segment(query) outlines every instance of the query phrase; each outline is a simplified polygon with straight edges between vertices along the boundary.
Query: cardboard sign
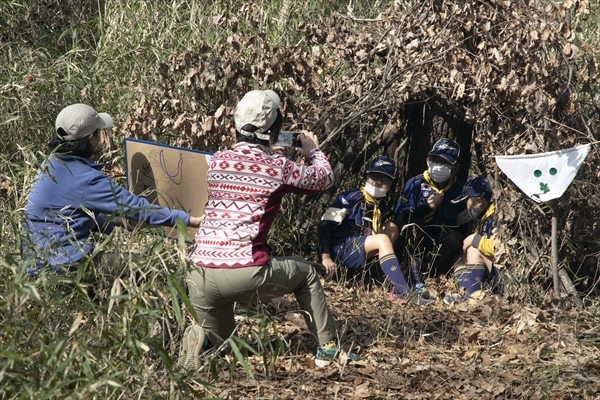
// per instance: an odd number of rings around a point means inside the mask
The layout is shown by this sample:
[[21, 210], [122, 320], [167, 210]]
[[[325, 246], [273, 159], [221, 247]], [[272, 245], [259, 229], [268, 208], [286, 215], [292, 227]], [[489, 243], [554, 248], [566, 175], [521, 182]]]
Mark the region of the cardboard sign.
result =
[[[137, 195], [145, 198], [152, 203], [162, 206], [186, 211], [195, 216], [200, 216], [204, 214], [204, 207], [208, 199], [207, 184], [207, 173], [211, 154], [203, 152], [141, 140], [126, 138], [124, 144], [128, 190]], [[177, 229], [169, 227], [164, 227], [165, 233], [171, 237], [177, 237]], [[196, 232], [196, 228], [187, 228], [192, 239]]]

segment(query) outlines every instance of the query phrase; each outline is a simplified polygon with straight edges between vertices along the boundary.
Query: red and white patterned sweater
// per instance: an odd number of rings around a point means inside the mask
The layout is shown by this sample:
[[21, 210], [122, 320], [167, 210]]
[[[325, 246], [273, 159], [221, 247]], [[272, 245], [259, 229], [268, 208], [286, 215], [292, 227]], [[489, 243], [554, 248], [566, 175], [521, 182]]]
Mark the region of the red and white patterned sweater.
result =
[[208, 201], [205, 207], [205, 218], [195, 236], [195, 247], [190, 259], [197, 266], [216, 268], [236, 268], [265, 265], [268, 260], [271, 250], [267, 243], [267, 236], [283, 197], [287, 193], [307, 194], [322, 191], [332, 186], [334, 182], [333, 171], [325, 154], [317, 149], [310, 151], [306, 156], [307, 165], [294, 162], [281, 155], [273, 154], [264, 146], [240, 142], [231, 150], [217, 152], [213, 155], [207, 175], [208, 187]]

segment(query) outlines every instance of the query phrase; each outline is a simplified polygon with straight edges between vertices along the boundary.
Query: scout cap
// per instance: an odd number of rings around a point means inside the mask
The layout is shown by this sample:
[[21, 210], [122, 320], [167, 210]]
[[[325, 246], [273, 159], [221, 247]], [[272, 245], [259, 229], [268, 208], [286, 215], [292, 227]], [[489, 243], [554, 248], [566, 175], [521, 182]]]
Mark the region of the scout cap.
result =
[[468, 179], [463, 188], [461, 195], [452, 200], [453, 203], [457, 203], [463, 201], [469, 197], [483, 197], [489, 200], [492, 196], [492, 190], [486, 178], [482, 176], [478, 176]]
[[455, 165], [458, 159], [460, 152], [460, 147], [458, 143], [450, 139], [445, 138], [437, 141], [434, 145], [432, 149], [429, 153], [430, 156], [438, 156], [443, 158], [447, 161], [452, 165]]
[[395, 178], [396, 166], [395, 162], [391, 158], [387, 156], [379, 156], [374, 159], [367, 165], [366, 170], [366, 174], [373, 173], [379, 173], [387, 176], [393, 179]]

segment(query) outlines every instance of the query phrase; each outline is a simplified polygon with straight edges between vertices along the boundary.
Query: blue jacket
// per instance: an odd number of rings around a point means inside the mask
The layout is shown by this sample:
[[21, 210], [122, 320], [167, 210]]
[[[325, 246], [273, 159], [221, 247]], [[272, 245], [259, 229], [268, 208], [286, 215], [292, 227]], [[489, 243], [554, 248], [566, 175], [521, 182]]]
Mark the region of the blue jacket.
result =
[[[339, 222], [327, 220], [323, 220], [318, 224], [319, 242], [318, 254], [332, 254], [332, 247], [350, 237], [370, 234], [372, 229], [372, 212], [373, 208], [366, 203], [360, 190], [351, 190], [340, 194], [330, 208], [342, 209], [346, 209], [345, 218]], [[386, 211], [386, 205], [384, 199], [377, 205], [383, 217]]]
[[181, 219], [186, 226], [189, 221], [189, 215], [184, 211], [173, 210], [149, 203], [146, 199], [138, 197], [117, 185], [107, 176], [99, 171], [104, 164], [95, 164], [91, 159], [61, 154], [53, 154], [41, 165], [28, 197], [28, 201], [23, 228], [23, 250], [26, 258], [34, 258], [35, 266], [26, 271], [31, 274], [37, 274], [43, 265], [49, 265], [53, 271], [60, 271], [57, 266], [76, 262], [93, 252], [94, 245], [90, 236], [92, 232], [110, 233], [115, 226], [109, 221], [111, 216], [122, 216], [135, 221], [142, 221], [148, 224], [174, 226], [177, 219]]
[[454, 182], [445, 190], [442, 189], [444, 193], [444, 198], [440, 206], [434, 211], [427, 205], [427, 198], [435, 192], [432, 186], [432, 182], [428, 182], [422, 174], [408, 180], [403, 190], [394, 212], [398, 224], [400, 219], [403, 223], [410, 223], [412, 219], [422, 219], [425, 223], [426, 231], [438, 231], [444, 227], [457, 230], [458, 226], [456, 218], [458, 214], [466, 210], [466, 206], [464, 202], [454, 203], [451, 201], [462, 194], [463, 183], [453, 177]]

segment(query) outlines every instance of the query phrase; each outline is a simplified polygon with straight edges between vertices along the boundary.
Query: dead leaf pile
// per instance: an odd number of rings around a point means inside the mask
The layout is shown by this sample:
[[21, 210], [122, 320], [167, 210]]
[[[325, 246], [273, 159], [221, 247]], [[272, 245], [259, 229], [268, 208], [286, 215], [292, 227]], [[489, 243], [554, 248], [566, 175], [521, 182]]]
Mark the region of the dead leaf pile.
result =
[[[196, 377], [213, 382], [217, 388], [208, 390], [198, 386], [204, 395], [224, 399], [249, 399], [253, 398], [294, 399], [302, 398], [321, 399], [399, 398], [406, 399], [468, 399], [539, 398], [550, 394], [551, 398], [573, 397], [593, 400], [600, 390], [600, 350], [598, 346], [600, 334], [595, 315], [599, 311], [597, 303], [582, 311], [559, 308], [552, 301], [536, 306], [515, 303], [487, 294], [460, 305], [446, 306], [439, 299], [434, 306], [419, 308], [393, 303], [388, 300], [387, 291], [377, 287], [368, 292], [348, 284], [325, 282], [328, 299], [339, 325], [344, 349], [360, 353], [361, 361], [344, 365], [337, 364], [323, 369], [315, 368], [313, 359], [314, 345], [305, 329], [298, 324], [296, 303], [287, 298], [263, 306], [260, 310], [271, 314], [276, 323], [279, 336], [288, 346], [283, 355], [265, 354], [250, 357], [246, 360], [254, 376], [250, 379], [239, 364], [232, 369], [233, 357], [208, 355]], [[238, 318], [243, 323], [238, 334], [243, 335], [257, 330], [256, 319], [246, 317], [244, 308], [240, 308]], [[217, 382], [211, 374], [209, 366], [211, 357], [219, 358]]]
[[[293, 203], [292, 210], [306, 209], [308, 214], [296, 227], [304, 232], [311, 230], [336, 191], [350, 184], [370, 157], [382, 149], [402, 162], [406, 148], [410, 104], [424, 103], [450, 111], [473, 131], [473, 164], [486, 173], [494, 188], [502, 243], [497, 262], [508, 267], [511, 278], [519, 282], [548, 282], [550, 210], [531, 203], [496, 168], [493, 156], [547, 151], [595, 141], [600, 125], [598, 43], [585, 43], [585, 38], [598, 36], [583, 34], [589, 14], [598, 10], [586, 0], [561, 2], [488, 0], [475, 2], [437, 0], [429, 2], [393, 2], [375, 19], [361, 20], [350, 12], [333, 14], [322, 21], [305, 21], [297, 27], [301, 40], [290, 46], [270, 44], [269, 35], [258, 21], [267, 18], [259, 5], [246, 2], [238, 12], [223, 12], [212, 19], [225, 38], [215, 44], [201, 43], [197, 49], [170, 56], [156, 71], [164, 79], [160, 88], [138, 88], [138, 100], [119, 130], [123, 135], [210, 151], [230, 147], [236, 138], [233, 117], [236, 103], [252, 88], [274, 88], [281, 96], [286, 129], [309, 129], [316, 132], [332, 163], [336, 177], [335, 187], [324, 194]], [[556, 210], [561, 225], [560, 257], [568, 262], [580, 290], [596, 291], [600, 242], [596, 235], [600, 213], [600, 174], [593, 167], [598, 161], [598, 153], [594, 149]], [[242, 22], [257, 29], [241, 31], [238, 25]], [[309, 253], [312, 244], [302, 249]]]

